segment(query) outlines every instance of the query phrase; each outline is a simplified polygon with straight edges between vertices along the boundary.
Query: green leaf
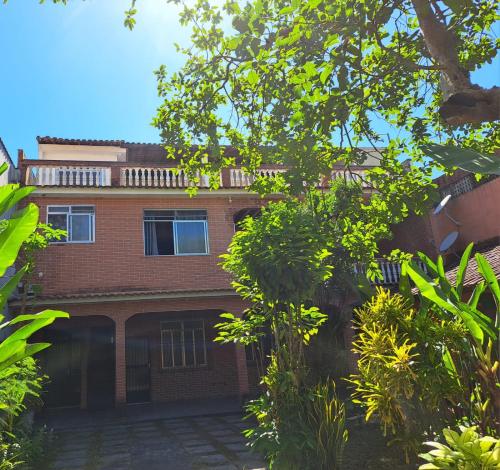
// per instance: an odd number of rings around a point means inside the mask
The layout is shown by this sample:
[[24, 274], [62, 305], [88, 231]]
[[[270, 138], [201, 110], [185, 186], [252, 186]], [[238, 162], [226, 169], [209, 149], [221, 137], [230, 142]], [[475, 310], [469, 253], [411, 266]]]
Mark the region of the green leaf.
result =
[[247, 76], [247, 80], [250, 85], [254, 85], [258, 83], [259, 79], [259, 77], [258, 73], [254, 70], [250, 70]]
[[476, 309], [480, 298], [482, 294], [486, 289], [486, 284], [484, 280], [483, 280], [476, 285], [470, 298], [468, 302], [469, 306], [474, 309]]
[[491, 174], [500, 175], [500, 157], [496, 155], [486, 155], [471, 149], [467, 149], [451, 146], [435, 144], [423, 145], [422, 150], [429, 156], [437, 161], [446, 168], [452, 169], [458, 167], [469, 172], [483, 174]]
[[0, 276], [4, 275], [7, 268], [13, 264], [16, 259], [21, 246], [33, 232], [37, 227], [39, 212], [37, 206], [30, 203], [27, 207], [8, 220], [6, 228], [0, 234]]
[[492, 293], [498, 304], [500, 303], [500, 287], [498, 281], [494, 272], [491, 266], [483, 255], [479, 253], [476, 253], [475, 258], [478, 266], [478, 270], [486, 282], [488, 287]]
[[0, 214], [3, 214], [13, 207], [19, 202], [30, 194], [35, 190], [35, 187], [29, 186], [23, 187], [19, 187], [19, 184], [13, 184], [0, 187]]
[[473, 243], [470, 243], [465, 250], [461, 258], [457, 273], [455, 287], [460, 298], [461, 298], [463, 289], [463, 282], [470, 256], [473, 247]]
[[417, 256], [423, 261], [433, 276], [438, 276], [438, 269], [437, 265], [424, 253], [422, 252], [417, 252]]
[[65, 312], [54, 310], [48, 309], [36, 314], [28, 314], [18, 315], [8, 323], [11, 325], [26, 321], [44, 319], [52, 319], [54, 320], [60, 318], [69, 318], [69, 314]]
[[27, 267], [25, 266], [19, 270], [9, 279], [7, 281], [0, 289], [0, 310], [2, 310], [5, 304], [12, 293], [15, 290], [21, 279], [24, 275], [26, 271]]
[[482, 344], [484, 337], [483, 328], [479, 324], [479, 323], [471, 314], [472, 310], [464, 311], [465, 308], [460, 309], [448, 299], [446, 297], [441, 290], [436, 287], [427, 277], [416, 264], [411, 263], [407, 263], [406, 269], [409, 275], [419, 290], [422, 296], [433, 302], [434, 304], [448, 312], [460, 317], [471, 334], [478, 342]]

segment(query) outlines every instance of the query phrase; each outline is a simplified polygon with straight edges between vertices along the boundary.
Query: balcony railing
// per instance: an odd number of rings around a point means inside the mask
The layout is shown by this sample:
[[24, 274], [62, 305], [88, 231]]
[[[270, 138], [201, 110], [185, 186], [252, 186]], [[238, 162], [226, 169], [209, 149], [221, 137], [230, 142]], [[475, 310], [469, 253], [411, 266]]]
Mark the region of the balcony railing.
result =
[[354, 182], [358, 183], [365, 188], [369, 187], [369, 184], [365, 180], [365, 171], [361, 170], [352, 171], [342, 170], [333, 170], [331, 173], [331, 180], [343, 179], [347, 182]]
[[120, 186], [140, 188], [152, 187], [163, 188], [187, 188], [195, 185], [200, 188], [209, 188], [209, 176], [197, 174], [199, 180], [196, 184], [189, 179], [184, 171], [177, 171], [172, 168], [165, 168], [157, 167], [153, 168], [143, 167], [125, 167], [120, 169]]
[[[170, 166], [162, 165], [129, 164], [125, 162], [96, 162], [91, 165], [86, 162], [71, 161], [61, 165], [61, 161], [49, 160], [39, 161], [35, 160], [25, 160], [23, 164], [25, 171], [24, 181], [28, 185], [40, 186], [85, 187], [157, 188], [178, 188], [183, 189], [195, 186], [199, 188], [210, 188], [209, 176], [198, 173], [195, 181], [190, 180], [185, 172]], [[239, 189], [247, 188], [255, 181], [256, 175], [246, 173], [243, 169], [239, 168], [223, 169], [220, 175], [220, 188]], [[352, 172], [336, 169], [327, 177], [318, 182], [318, 187], [328, 187], [331, 181], [342, 177], [345, 181], [359, 182], [364, 188], [368, 187], [363, 180], [364, 170], [358, 169]], [[275, 165], [261, 168], [257, 171], [257, 175], [266, 178], [274, 178], [286, 172], [287, 168], [280, 168]]]
[[[242, 188], [250, 186], [255, 180], [255, 176], [247, 174], [241, 169], [229, 169], [230, 181], [230, 188]], [[274, 178], [281, 173], [284, 173], [288, 170], [284, 169], [263, 169], [258, 170], [258, 175], [263, 177]]]
[[[383, 259], [379, 259], [378, 262], [382, 275], [382, 279], [376, 278], [371, 284], [378, 285], [394, 285], [398, 284], [401, 277], [401, 263], [391, 262]], [[366, 267], [362, 265], [358, 264], [354, 266], [354, 272], [357, 274], [366, 274]], [[413, 261], [426, 273], [426, 266], [419, 258]]]
[[73, 186], [96, 187], [104, 187], [111, 186], [111, 169], [104, 167], [80, 166], [29, 166], [27, 171], [26, 184], [38, 186]]

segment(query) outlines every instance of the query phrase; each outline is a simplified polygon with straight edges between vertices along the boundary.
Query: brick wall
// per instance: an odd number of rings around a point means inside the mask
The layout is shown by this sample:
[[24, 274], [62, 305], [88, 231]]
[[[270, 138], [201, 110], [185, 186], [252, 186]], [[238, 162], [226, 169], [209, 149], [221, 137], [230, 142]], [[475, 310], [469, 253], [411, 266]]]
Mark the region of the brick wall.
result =
[[[259, 206], [263, 203], [258, 198], [200, 197], [191, 198], [179, 196], [175, 197], [142, 197], [126, 198], [112, 197], [66, 198], [32, 197], [33, 202], [40, 206], [40, 219], [46, 221], [46, 205], [61, 205], [82, 204], [95, 205], [95, 242], [91, 244], [54, 244], [38, 256], [37, 271], [44, 274], [39, 279], [45, 295], [68, 293], [118, 291], [147, 289], [186, 290], [221, 288], [229, 288], [229, 276], [218, 266], [220, 253], [225, 252], [234, 232], [233, 214], [242, 208]], [[143, 209], [181, 209], [207, 209], [210, 255], [168, 256], [144, 256]]]
[[[238, 395], [239, 391], [236, 364], [235, 345], [219, 345], [213, 341], [216, 336], [215, 324], [219, 322], [218, 312], [194, 311], [187, 311], [162, 314], [148, 314], [136, 316], [126, 323], [127, 340], [137, 337], [147, 337], [150, 345], [151, 377], [151, 395], [152, 401], [163, 401], [198, 398], [206, 398]], [[205, 324], [205, 334], [207, 353], [207, 365], [193, 368], [184, 368], [172, 369], [162, 368], [161, 347], [160, 322], [167, 320], [179, 320], [181, 319], [203, 319]]]
[[[220, 345], [213, 342], [216, 332], [213, 326], [220, 321], [219, 313], [228, 311], [237, 315], [241, 313], [246, 305], [237, 297], [221, 297], [202, 299], [180, 299], [99, 303], [91, 304], [75, 304], [47, 306], [67, 311], [71, 316], [71, 320], [59, 320], [54, 324], [55, 328], [83, 328], [101, 324], [104, 317], [111, 318], [115, 324], [116, 400], [118, 404], [125, 402], [126, 381], [125, 338], [148, 337], [150, 345], [151, 363], [151, 388], [153, 401], [162, 401], [244, 395], [248, 394], [248, 383], [242, 383], [241, 376], [247, 377], [246, 363], [241, 362], [241, 349], [239, 354], [235, 345]], [[165, 320], [182, 319], [187, 318], [205, 319], [205, 323], [208, 365], [206, 367], [172, 370], [161, 368], [161, 345], [160, 322]]]

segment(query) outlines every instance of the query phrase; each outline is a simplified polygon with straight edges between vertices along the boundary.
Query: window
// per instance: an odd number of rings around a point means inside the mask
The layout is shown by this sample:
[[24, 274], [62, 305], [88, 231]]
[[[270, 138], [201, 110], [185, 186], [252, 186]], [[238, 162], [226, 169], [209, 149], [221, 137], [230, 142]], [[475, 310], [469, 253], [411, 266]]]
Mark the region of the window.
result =
[[94, 228], [95, 212], [93, 206], [48, 206], [47, 211], [47, 222], [57, 229], [61, 229], [67, 231], [67, 237], [62, 238], [57, 242], [74, 243], [88, 243], [94, 241]]
[[207, 215], [205, 210], [144, 210], [144, 226], [145, 256], [204, 254], [208, 254]]
[[205, 336], [204, 324], [203, 320], [187, 320], [183, 321], [171, 321], [161, 322], [161, 336], [162, 368], [182, 368], [203, 366], [207, 365], [207, 358]]

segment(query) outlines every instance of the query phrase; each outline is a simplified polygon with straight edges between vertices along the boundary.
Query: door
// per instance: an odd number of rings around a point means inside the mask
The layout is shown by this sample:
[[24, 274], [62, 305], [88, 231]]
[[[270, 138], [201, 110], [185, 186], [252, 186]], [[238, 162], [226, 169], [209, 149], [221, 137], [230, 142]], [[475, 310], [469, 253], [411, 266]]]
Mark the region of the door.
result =
[[104, 327], [91, 327], [87, 374], [87, 404], [89, 408], [96, 409], [112, 407], [114, 405], [115, 391], [115, 355], [114, 332], [114, 326]]
[[49, 377], [43, 399], [45, 404], [50, 407], [79, 406], [80, 402], [81, 376], [81, 341], [74, 332], [61, 330], [49, 330], [44, 331], [44, 341], [50, 342], [52, 346], [43, 351], [40, 357], [43, 370], [45, 374]]
[[148, 338], [144, 337], [133, 337], [126, 340], [126, 381], [127, 403], [137, 403], [148, 402], [151, 400], [150, 393], [151, 384], [150, 383], [150, 355]]

